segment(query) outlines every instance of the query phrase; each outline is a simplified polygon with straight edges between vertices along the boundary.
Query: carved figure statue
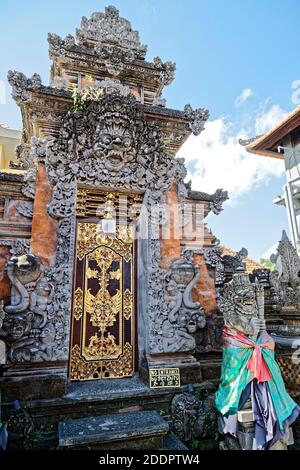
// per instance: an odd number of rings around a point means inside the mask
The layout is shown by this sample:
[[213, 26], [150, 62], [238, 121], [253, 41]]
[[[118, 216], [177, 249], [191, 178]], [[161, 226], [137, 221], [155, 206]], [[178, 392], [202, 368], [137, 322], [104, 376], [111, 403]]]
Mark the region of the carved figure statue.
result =
[[283, 231], [282, 236], [277, 249], [277, 254], [271, 256], [271, 260], [276, 264], [276, 270], [271, 273], [271, 283], [277, 291], [279, 296], [282, 300], [283, 306], [287, 307], [292, 306], [296, 308], [300, 307], [300, 259], [296, 250], [288, 238], [285, 231]]
[[176, 394], [172, 400], [171, 407], [172, 424], [175, 433], [185, 442], [189, 441], [194, 437], [214, 437], [217, 430], [217, 420], [216, 411], [213, 402], [213, 396], [210, 392], [203, 392], [200, 397], [192, 393], [186, 393]]
[[181, 259], [174, 262], [171, 269], [170, 279], [167, 285], [167, 289], [169, 300], [169, 309], [168, 318], [162, 323], [163, 347], [164, 352], [189, 351], [193, 351], [196, 347], [194, 335], [198, 328], [204, 328], [206, 323], [204, 311], [199, 302], [192, 299], [192, 293], [199, 276], [199, 267], [191, 263]]
[[35, 290], [32, 292], [30, 302], [30, 310], [35, 314], [41, 317], [40, 321], [37, 327], [40, 328], [44, 327], [47, 321], [47, 307], [49, 303], [50, 303], [52, 299], [54, 294], [53, 289], [51, 283], [50, 284], [44, 276], [38, 282]]
[[48, 280], [46, 275], [43, 275], [43, 269], [38, 258], [30, 253], [18, 256], [14, 256], [7, 262], [7, 270], [8, 276], [11, 282], [11, 303], [0, 310], [0, 337], [3, 337], [7, 347], [7, 357], [10, 362], [35, 360], [33, 361], [47, 360], [47, 354], [51, 354], [51, 348], [54, 343], [56, 332], [54, 324], [48, 322], [48, 308], [53, 299], [54, 291], [52, 284]]
[[264, 314], [264, 292], [263, 287], [260, 283], [252, 284], [249, 279], [243, 268], [239, 267], [234, 275], [234, 281], [231, 281], [225, 284], [223, 290], [223, 294], [219, 302], [221, 311], [223, 312], [225, 326], [229, 328], [234, 329], [249, 336], [253, 336], [257, 337], [259, 331], [265, 329]]
[[[216, 396], [216, 405], [220, 415], [220, 424], [224, 433], [237, 438], [242, 442], [243, 433], [240, 428], [241, 412], [252, 414], [253, 430], [249, 444], [249, 434], [247, 441], [248, 449], [259, 450], [269, 450], [279, 439], [284, 439], [289, 426], [299, 415], [300, 409], [287, 393], [279, 367], [274, 356], [274, 340], [265, 330], [265, 326], [263, 318], [263, 285], [251, 283], [247, 274], [240, 268], [233, 276], [232, 280], [224, 285], [220, 307], [224, 315], [225, 326], [223, 332], [223, 340], [224, 344], [221, 383]], [[249, 411], [249, 399], [252, 404]]]

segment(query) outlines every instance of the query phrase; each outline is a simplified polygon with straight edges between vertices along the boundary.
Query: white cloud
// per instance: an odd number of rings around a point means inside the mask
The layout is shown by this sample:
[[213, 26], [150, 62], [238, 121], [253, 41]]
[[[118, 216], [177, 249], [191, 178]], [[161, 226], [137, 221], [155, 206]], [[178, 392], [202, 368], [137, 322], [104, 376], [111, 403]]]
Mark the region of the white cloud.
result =
[[251, 88], [246, 88], [244, 89], [243, 89], [240, 95], [236, 98], [234, 103], [235, 107], [239, 107], [240, 106], [249, 98], [253, 95], [253, 90], [252, 92]]
[[262, 258], [267, 259], [269, 259], [272, 254], [276, 254], [277, 252], [278, 242], [277, 242], [273, 244], [268, 250], [263, 253]]
[[[242, 129], [237, 132], [233, 131], [233, 125], [222, 118], [207, 122], [205, 129], [199, 137], [191, 136], [182, 147], [178, 153], [178, 157], [185, 157], [188, 173], [187, 179], [191, 179], [193, 189], [209, 192], [213, 192], [218, 188], [222, 188], [228, 191], [230, 199], [229, 204], [235, 204], [241, 196], [247, 193], [253, 188], [266, 183], [273, 177], [278, 177], [284, 174], [284, 165], [281, 160], [250, 154], [238, 142], [239, 138], [246, 138], [256, 133]], [[253, 126], [257, 132], [268, 130], [284, 117], [284, 112], [278, 105], [274, 105], [268, 109], [253, 116]]]
[[277, 104], [273, 104], [268, 110], [264, 110], [256, 116], [255, 125], [255, 130], [257, 135], [266, 133], [278, 124], [288, 114]]

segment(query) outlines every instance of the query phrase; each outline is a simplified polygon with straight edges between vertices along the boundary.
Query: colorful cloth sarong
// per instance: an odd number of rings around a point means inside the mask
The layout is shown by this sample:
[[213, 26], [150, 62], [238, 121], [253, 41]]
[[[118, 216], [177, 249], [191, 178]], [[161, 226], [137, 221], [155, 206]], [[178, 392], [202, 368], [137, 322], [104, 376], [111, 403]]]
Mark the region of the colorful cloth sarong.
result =
[[266, 449], [283, 436], [287, 428], [299, 415], [300, 409], [286, 391], [279, 367], [275, 359], [274, 352], [275, 344], [273, 338], [264, 330], [256, 340], [232, 329], [224, 327], [224, 342], [221, 381], [216, 397], [216, 407], [223, 417], [221, 421], [224, 432], [237, 437], [237, 413], [243, 406], [246, 400], [251, 396], [255, 430], [253, 444], [255, 449]]

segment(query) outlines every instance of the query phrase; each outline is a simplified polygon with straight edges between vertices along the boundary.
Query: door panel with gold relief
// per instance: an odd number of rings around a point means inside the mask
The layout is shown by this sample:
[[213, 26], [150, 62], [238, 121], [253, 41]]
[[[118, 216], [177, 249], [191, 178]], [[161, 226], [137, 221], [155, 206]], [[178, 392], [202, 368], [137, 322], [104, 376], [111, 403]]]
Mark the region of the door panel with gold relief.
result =
[[115, 234], [104, 234], [98, 220], [77, 220], [75, 274], [73, 293], [73, 307], [69, 373], [70, 380], [85, 380], [128, 377], [132, 376], [135, 370], [135, 330], [136, 326], [134, 269], [135, 263], [135, 248], [133, 232], [133, 226], [117, 224]]

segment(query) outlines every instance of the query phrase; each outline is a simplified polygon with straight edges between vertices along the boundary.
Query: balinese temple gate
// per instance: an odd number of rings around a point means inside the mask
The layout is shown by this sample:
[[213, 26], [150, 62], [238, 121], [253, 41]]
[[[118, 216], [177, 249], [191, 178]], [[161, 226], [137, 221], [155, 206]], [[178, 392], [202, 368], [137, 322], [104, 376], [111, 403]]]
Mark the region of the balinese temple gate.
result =
[[[194, 191], [184, 181], [186, 172], [183, 160], [174, 156], [191, 132], [200, 135], [209, 112], [186, 105], [183, 111], [169, 109], [161, 95], [164, 87], [174, 79], [175, 64], [156, 57], [150, 62], [145, 61], [146, 47], [140, 43], [139, 35], [114, 7], [107, 7], [104, 13], [93, 13], [89, 19], [83, 18], [75, 38], [69, 34], [64, 40], [55, 34], [48, 35], [50, 57], [52, 61], [50, 86], [44, 86], [36, 73], [29, 80], [22, 73], [10, 71], [8, 76], [14, 98], [21, 110], [24, 128], [22, 144], [18, 147], [18, 162], [9, 173], [2, 174], [4, 211], [0, 244], [4, 260], [2, 287], [4, 316], [1, 335], [6, 349], [6, 369], [3, 382], [9, 396], [18, 396], [16, 377], [22, 378], [22, 394], [33, 397], [58, 396], [66, 391], [67, 382], [132, 377], [136, 372], [148, 383], [150, 368], [179, 368], [181, 384], [201, 381], [201, 368], [194, 355], [197, 331], [206, 327], [206, 314], [212, 315], [216, 309], [214, 280], [207, 275], [203, 249], [213, 245], [215, 239], [204, 226], [203, 219], [211, 210], [218, 215], [228, 194], [219, 189], [212, 195]], [[204, 282], [210, 297], [200, 304]]]
[[[22, 143], [17, 147], [17, 163], [11, 162], [10, 169], [0, 171], [0, 383], [3, 413], [7, 415], [11, 446], [58, 448], [119, 448], [184, 449], [182, 442], [166, 442], [170, 429], [190, 447], [196, 442], [199, 448], [219, 448], [215, 392], [219, 383], [222, 357], [222, 328], [235, 328], [249, 335], [258, 323], [275, 335], [277, 367], [272, 356], [272, 362], [284, 391], [281, 373], [294, 398], [299, 400], [300, 366], [293, 359], [293, 343], [300, 340], [299, 256], [284, 233], [277, 250], [276, 261], [280, 269], [247, 269], [247, 250], [242, 249], [235, 255], [227, 254], [205, 224], [208, 213], [219, 214], [228, 196], [221, 188], [210, 194], [194, 189], [185, 180], [187, 174], [183, 159], [176, 158], [176, 153], [190, 135], [200, 135], [209, 116], [208, 110], [186, 105], [182, 111], [168, 108], [162, 96], [163, 87], [172, 83], [176, 65], [156, 57], [150, 63], [145, 59], [147, 48], [140, 42], [139, 35], [114, 7], [110, 6], [103, 12], [93, 13], [90, 18], [83, 17], [75, 37], [48, 34], [49, 54], [52, 62], [49, 86], [43, 85], [37, 73], [28, 79], [22, 72], [10, 71], [8, 75], [13, 97], [21, 111], [23, 123]], [[253, 449], [253, 410], [248, 399], [237, 417], [238, 436], [219, 443], [222, 448]], [[224, 410], [228, 394], [223, 380], [218, 409]], [[10, 410], [17, 399], [25, 409]], [[288, 437], [278, 444], [285, 448], [292, 440]], [[109, 414], [110, 427], [104, 426], [103, 417]], [[44, 437], [36, 442], [37, 434]]]

